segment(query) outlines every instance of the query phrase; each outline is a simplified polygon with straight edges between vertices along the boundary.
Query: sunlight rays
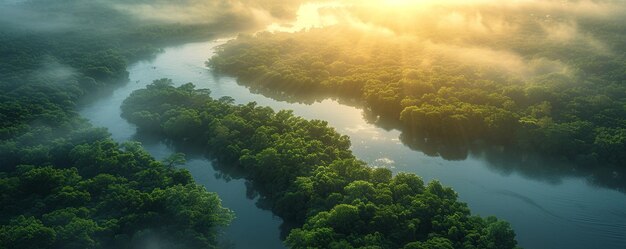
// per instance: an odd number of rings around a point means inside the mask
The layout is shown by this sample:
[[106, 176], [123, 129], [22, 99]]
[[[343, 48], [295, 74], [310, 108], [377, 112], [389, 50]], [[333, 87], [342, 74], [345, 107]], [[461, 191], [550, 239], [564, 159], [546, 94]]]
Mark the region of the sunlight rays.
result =
[[296, 14], [296, 20], [288, 24], [282, 23], [272, 23], [266, 27], [265, 31], [274, 32], [295, 32], [312, 28], [318, 28], [338, 24], [337, 15], [324, 13], [324, 10], [334, 9], [344, 6], [337, 2], [331, 2], [329, 3], [305, 3], [300, 6]]

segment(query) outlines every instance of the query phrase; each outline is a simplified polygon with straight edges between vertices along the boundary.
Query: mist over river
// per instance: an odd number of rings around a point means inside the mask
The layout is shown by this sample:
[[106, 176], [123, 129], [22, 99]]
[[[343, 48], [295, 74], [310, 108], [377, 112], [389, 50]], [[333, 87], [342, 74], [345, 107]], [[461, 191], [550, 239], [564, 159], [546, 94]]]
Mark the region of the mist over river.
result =
[[[621, 249], [626, 247], [626, 193], [589, 183], [600, 181], [563, 170], [547, 170], [551, 165], [534, 162], [525, 167], [526, 162], [488, 159], [483, 153], [470, 153], [465, 159], [452, 161], [427, 155], [422, 152], [411, 149], [400, 140], [401, 132], [393, 129], [386, 130], [368, 122], [361, 110], [329, 99], [308, 105], [278, 101], [255, 93], [237, 83], [234, 78], [215, 74], [203, 64], [212, 55], [215, 48], [227, 40], [217, 40], [199, 43], [193, 43], [167, 48], [153, 59], [138, 62], [129, 66], [130, 81], [102, 96], [86, 100], [80, 111], [81, 115], [97, 127], [106, 127], [116, 141], [138, 140], [156, 159], [162, 159], [177, 150], [155, 138], [137, 135], [135, 127], [120, 117], [120, 105], [133, 91], [144, 87], [155, 79], [170, 78], [177, 84], [192, 82], [199, 88], [210, 88], [213, 97], [230, 96], [239, 104], [254, 101], [263, 106], [270, 106], [275, 110], [288, 109], [305, 118], [325, 120], [340, 133], [351, 136], [353, 154], [375, 167], [388, 167], [394, 172], [411, 172], [421, 176], [426, 182], [436, 179], [458, 192], [460, 199], [468, 204], [473, 213], [483, 216], [494, 215], [511, 223], [516, 233], [520, 246], [530, 249], [548, 249], [557, 248], [584, 249], [588, 248]], [[224, 243], [235, 248], [283, 248], [280, 237], [282, 220], [270, 212], [257, 207], [254, 197], [246, 191], [245, 181], [241, 179], [223, 179], [210, 160], [199, 154], [182, 151], [188, 154], [187, 163], [183, 167], [189, 170], [198, 183], [219, 194], [224, 206], [233, 210], [237, 217], [226, 230]]]

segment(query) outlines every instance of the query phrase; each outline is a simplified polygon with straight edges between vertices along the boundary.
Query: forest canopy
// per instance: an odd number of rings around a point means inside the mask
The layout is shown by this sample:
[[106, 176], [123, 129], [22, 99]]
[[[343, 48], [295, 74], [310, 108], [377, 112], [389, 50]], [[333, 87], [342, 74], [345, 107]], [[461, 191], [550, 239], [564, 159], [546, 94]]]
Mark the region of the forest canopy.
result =
[[94, 128], [77, 115], [78, 103], [86, 95], [105, 90], [110, 86], [128, 81], [127, 65], [135, 60], [148, 57], [159, 51], [159, 47], [169, 43], [209, 38], [220, 29], [212, 29], [207, 25], [141, 22], [110, 8], [104, 8], [101, 1], [66, 0], [62, 1], [20, 1], [13, 3], [4, 1], [0, 3], [0, 112], [0, 248], [141, 248], [149, 244], [157, 243], [174, 248], [216, 248], [222, 228], [234, 218], [233, 212], [221, 206], [218, 196], [197, 185], [186, 170], [176, 169], [153, 159], [138, 143], [130, 142], [122, 144], [112, 141], [106, 129]]
[[[316, 94], [318, 98], [333, 97], [360, 102], [375, 117], [396, 121], [403, 132], [405, 142], [435, 155], [444, 155], [455, 148], [467, 148], [478, 141], [512, 150], [536, 152], [558, 159], [564, 159], [584, 165], [609, 165], [623, 168], [626, 145], [626, 57], [626, 34], [624, 4], [616, 1], [525, 1], [496, 5], [493, 0], [468, 3], [461, 1], [425, 1], [421, 4], [387, 4], [372, 12], [366, 1], [360, 4], [319, 8], [319, 14], [327, 18], [335, 17], [335, 24], [320, 28], [312, 28], [293, 33], [265, 32], [250, 36], [242, 35], [223, 46], [208, 64], [218, 71], [239, 77], [241, 83], [277, 97], [293, 100]], [[587, 6], [594, 11], [581, 11]]]
[[243, 105], [235, 105], [230, 97], [212, 99], [208, 89], [196, 89], [191, 82], [175, 88], [169, 78], [155, 81], [145, 89], [136, 90], [122, 105], [123, 117], [135, 124], [143, 131], [161, 134], [175, 142], [202, 146], [210, 155], [218, 160], [222, 173], [239, 172], [233, 176], [242, 175], [260, 195], [259, 205], [267, 206], [276, 214], [287, 222], [298, 224], [298, 228], [291, 230], [285, 243], [292, 248], [429, 248], [434, 245], [445, 248], [516, 248], [515, 232], [508, 223], [492, 217], [484, 218], [471, 215], [467, 205], [458, 201], [456, 192], [434, 180], [426, 184], [416, 175], [403, 173], [393, 176], [389, 169], [371, 167], [356, 158], [349, 149], [350, 141], [347, 136], [339, 134], [324, 121], [304, 119], [284, 110], [275, 112], [269, 107], [257, 106], [254, 102]]
[[[590, 1], [531, 0], [502, 3], [494, 0], [464, 1], [343, 0], [307, 5], [318, 28], [293, 33], [263, 32], [253, 35], [241, 35], [221, 48], [208, 64], [218, 71], [238, 76], [242, 83], [288, 98], [310, 95], [338, 97], [366, 107], [376, 120], [394, 120], [404, 132], [403, 140], [420, 148], [435, 147], [433, 154], [443, 155], [452, 148], [486, 142], [492, 146], [535, 151], [589, 165], [602, 164], [624, 167], [626, 144], [626, 83], [624, 5], [621, 1]], [[299, 20], [296, 9], [307, 0], [178, 0], [85, 1], [81, 0], [0, 0], [0, 248], [135, 248], [154, 243], [170, 248], [218, 248], [221, 230], [236, 216], [222, 205], [218, 195], [196, 184], [189, 172], [173, 167], [185, 159], [177, 153], [160, 163], [134, 142], [116, 143], [105, 129], [92, 127], [77, 114], [79, 100], [128, 82], [128, 64], [156, 55], [164, 45], [203, 40], [240, 31], [258, 30], [269, 24]], [[506, 221], [472, 215], [466, 204], [459, 201], [457, 193], [437, 181], [425, 182], [418, 176], [369, 166], [352, 155], [350, 139], [320, 120], [306, 120], [286, 111], [277, 111], [254, 104], [235, 105], [232, 98], [212, 99], [208, 89], [197, 89], [190, 83], [175, 88], [170, 80], [162, 79], [135, 93], [123, 103], [123, 116], [143, 131], [156, 133], [172, 141], [204, 148], [216, 161], [222, 173], [242, 178], [261, 195], [257, 203], [295, 226], [284, 242], [291, 248], [516, 248], [515, 233]], [[302, 27], [277, 24], [277, 30]], [[610, 171], [614, 181], [621, 181], [616, 171]]]

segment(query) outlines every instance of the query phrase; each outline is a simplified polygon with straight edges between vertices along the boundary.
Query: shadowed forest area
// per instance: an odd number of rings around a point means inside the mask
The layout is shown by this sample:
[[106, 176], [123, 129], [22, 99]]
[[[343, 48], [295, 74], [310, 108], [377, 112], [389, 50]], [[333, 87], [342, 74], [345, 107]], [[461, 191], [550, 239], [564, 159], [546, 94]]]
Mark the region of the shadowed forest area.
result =
[[[168, 73], [175, 79], [177, 73], [210, 74], [215, 86], [222, 87], [220, 77], [234, 76], [246, 94], [260, 93], [276, 100], [309, 104], [331, 98], [363, 110], [366, 121], [388, 130], [400, 130], [397, 144], [444, 160], [462, 161], [479, 154], [498, 171], [574, 176], [599, 186], [626, 192], [626, 57], [626, 5], [620, 1], [548, 1], [528, 0], [502, 3], [494, 0], [464, 1], [351, 0], [310, 2], [305, 0], [110, 0], [0, 0], [0, 249], [81, 248], [236, 248], [238, 238], [229, 246], [224, 232], [238, 215], [222, 204], [220, 197], [182, 166], [187, 163], [177, 146], [205, 153], [217, 176], [244, 181], [255, 208], [271, 210], [268, 219], [283, 222], [283, 235], [276, 243], [292, 248], [514, 249], [519, 247], [514, 224], [493, 216], [481, 217], [472, 212], [459, 194], [433, 177], [394, 171], [392, 158], [379, 157], [389, 168], [360, 160], [353, 151], [353, 141], [326, 121], [299, 117], [292, 111], [261, 106], [254, 102], [243, 104], [230, 97], [212, 98], [210, 89], [197, 89], [195, 85], [154, 76], [148, 81], [131, 80], [132, 65], [153, 60], [169, 46], [236, 36], [215, 50], [204, 67], [182, 63], [196, 71]], [[139, 142], [113, 139], [114, 130], [94, 126], [80, 107], [129, 84], [137, 88], [115, 111], [137, 131], [132, 139], [145, 135], [164, 145], [172, 155], [160, 161]], [[598, 224], [610, 232], [608, 245], [624, 238], [612, 233], [624, 224], [603, 224], [605, 217], [624, 216], [607, 203], [608, 216], [588, 218], [582, 209], [561, 216], [578, 225]], [[522, 193], [503, 188], [494, 190], [504, 203], [510, 196], [550, 215], [556, 213]], [[493, 191], [487, 180], [471, 186]], [[161, 70], [148, 63], [150, 76]]]
[[248, 17], [224, 11], [228, 22], [187, 22], [145, 21], [140, 16], [120, 10], [130, 1], [109, 2], [64, 0], [60, 1], [34, 1], [0, 2], [0, 146], [0, 248], [141, 248], [154, 243], [166, 245], [170, 248], [212, 248], [216, 246], [220, 227], [226, 226], [234, 216], [231, 211], [222, 207], [218, 196], [197, 185], [186, 170], [173, 169], [172, 164], [156, 161], [136, 143], [117, 144], [111, 140], [106, 130], [93, 127], [76, 114], [77, 102], [85, 95], [128, 81], [127, 66], [130, 62], [156, 54], [163, 45], [213, 38], [217, 34], [235, 31], [250, 25]]

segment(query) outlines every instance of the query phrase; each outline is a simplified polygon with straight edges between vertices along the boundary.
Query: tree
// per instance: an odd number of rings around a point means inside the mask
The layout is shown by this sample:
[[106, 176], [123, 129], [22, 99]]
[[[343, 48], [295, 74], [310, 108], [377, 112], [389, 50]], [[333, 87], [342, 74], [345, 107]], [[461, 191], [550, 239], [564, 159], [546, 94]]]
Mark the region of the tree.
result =
[[174, 168], [174, 167], [182, 165], [186, 163], [185, 154], [183, 153], [174, 153], [167, 157], [168, 158], [163, 159], [163, 162], [167, 168]]
[[51, 228], [44, 226], [41, 221], [33, 217], [19, 216], [11, 220], [9, 224], [0, 227], [0, 244], [3, 248], [28, 249], [50, 248], [54, 242], [56, 235], [55, 231]]

